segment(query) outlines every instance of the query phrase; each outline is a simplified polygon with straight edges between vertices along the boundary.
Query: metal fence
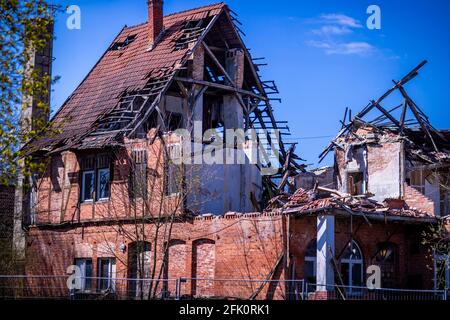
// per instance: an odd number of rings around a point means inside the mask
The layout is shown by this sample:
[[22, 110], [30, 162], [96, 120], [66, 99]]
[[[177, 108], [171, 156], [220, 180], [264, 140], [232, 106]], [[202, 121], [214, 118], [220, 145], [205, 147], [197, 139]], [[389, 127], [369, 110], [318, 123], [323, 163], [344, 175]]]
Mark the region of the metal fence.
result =
[[331, 286], [312, 284], [306, 284], [306, 291], [307, 299], [347, 300], [367, 300], [390, 301], [419, 301], [442, 300], [447, 300], [449, 292], [445, 290], [424, 290], [402, 289], [383, 288], [377, 289], [370, 289], [366, 287], [354, 286], [349, 286], [335, 285]]
[[179, 300], [205, 299], [252, 300], [350, 300], [408, 300], [412, 301], [423, 300], [446, 300], [450, 292], [443, 290], [369, 289], [365, 287], [333, 286], [326, 286], [308, 283], [303, 280], [265, 280], [231, 279], [189, 278], [165, 279], [154, 280], [150, 279], [108, 278], [88, 277], [73, 278], [65, 275], [63, 276], [0, 276], [0, 299], [62, 299], [85, 300], [141, 300], [156, 299]]

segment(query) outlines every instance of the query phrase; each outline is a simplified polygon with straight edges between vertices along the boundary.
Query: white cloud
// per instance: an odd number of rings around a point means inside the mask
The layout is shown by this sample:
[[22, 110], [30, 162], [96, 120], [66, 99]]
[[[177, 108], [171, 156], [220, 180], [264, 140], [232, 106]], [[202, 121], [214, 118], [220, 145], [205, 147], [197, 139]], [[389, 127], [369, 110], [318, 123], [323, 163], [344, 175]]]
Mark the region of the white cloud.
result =
[[336, 25], [343, 26], [351, 28], [361, 28], [363, 27], [361, 23], [357, 20], [349, 16], [342, 14], [330, 13], [332, 14], [325, 14], [321, 15], [319, 20], [323, 23], [333, 24]]
[[324, 50], [325, 53], [331, 55], [350, 55], [354, 54], [359, 55], [368, 55], [375, 51], [375, 47], [370, 44], [366, 42], [341, 42], [317, 41], [313, 40], [307, 42], [307, 45]]
[[344, 14], [331, 13], [327, 14], [323, 14], [309, 21], [317, 26], [310, 32], [315, 35], [315, 39], [309, 40], [306, 44], [312, 47], [323, 50], [327, 55], [368, 55], [377, 51], [374, 46], [367, 42], [356, 39], [358, 35], [355, 31], [364, 27], [357, 19]]
[[314, 29], [311, 31], [315, 34], [320, 35], [341, 35], [351, 33], [352, 31], [351, 29], [347, 27], [335, 26], [329, 25], [325, 25], [318, 29]]

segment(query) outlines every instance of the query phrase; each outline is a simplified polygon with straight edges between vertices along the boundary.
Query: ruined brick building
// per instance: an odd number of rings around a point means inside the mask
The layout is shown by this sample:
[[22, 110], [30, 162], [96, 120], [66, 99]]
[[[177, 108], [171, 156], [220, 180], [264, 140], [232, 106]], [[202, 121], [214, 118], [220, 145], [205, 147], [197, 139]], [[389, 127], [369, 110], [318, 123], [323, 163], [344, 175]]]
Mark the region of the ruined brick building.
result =
[[[326, 151], [335, 150], [335, 167], [321, 179], [305, 172], [292, 146], [286, 150], [282, 140], [267, 132], [255, 142], [249, 139], [226, 141], [228, 148], [222, 152], [235, 154], [239, 148], [246, 151], [246, 162], [233, 164], [206, 163], [175, 164], [169, 159], [182, 153], [180, 136], [173, 133], [178, 129], [202, 133], [214, 131], [206, 140], [189, 139], [194, 157], [222, 138], [225, 129], [281, 129], [272, 112], [271, 94], [278, 92], [273, 82], [261, 81], [256, 64], [241, 39], [234, 15], [227, 5], [221, 3], [164, 16], [162, 0], [148, 0], [149, 20], [143, 24], [123, 28], [98, 62], [50, 121], [50, 133], [27, 144], [25, 148], [36, 160], [46, 164], [46, 171], [37, 173], [16, 207], [15, 249], [23, 254], [23, 264], [26, 275], [65, 275], [69, 265], [79, 266], [83, 279], [78, 294], [104, 294], [113, 292], [122, 297], [170, 297], [176, 291], [189, 297], [206, 296], [249, 298], [298, 298], [296, 284], [284, 280], [307, 279], [320, 298], [335, 290], [334, 284], [351, 287], [343, 294], [360, 294], [356, 287], [364, 285], [367, 265], [381, 265], [383, 287], [433, 288], [436, 284], [434, 270], [427, 269], [430, 259], [420, 241], [421, 231], [448, 213], [448, 193], [437, 177], [448, 175], [448, 132], [434, 130], [422, 115], [417, 116], [421, 130], [413, 130], [402, 114], [399, 122], [380, 106], [382, 99], [369, 106], [383, 111], [376, 123], [363, 121], [363, 112], [350, 120]], [[58, 287], [56, 291], [33, 292], [42, 295], [66, 295], [65, 278], [29, 280], [46, 283], [45, 288]], [[261, 147], [265, 150], [276, 144], [280, 147], [267, 158], [261, 158], [252, 151]], [[275, 155], [281, 164], [272, 175], [261, 174], [272, 165]], [[412, 102], [405, 97], [404, 109], [416, 110]], [[155, 279], [146, 283], [116, 279]], [[399, 82], [394, 89], [402, 90], [408, 79]], [[378, 125], [387, 118], [395, 125]], [[186, 282], [173, 281], [185, 277]], [[429, 172], [437, 173], [432, 180]]]

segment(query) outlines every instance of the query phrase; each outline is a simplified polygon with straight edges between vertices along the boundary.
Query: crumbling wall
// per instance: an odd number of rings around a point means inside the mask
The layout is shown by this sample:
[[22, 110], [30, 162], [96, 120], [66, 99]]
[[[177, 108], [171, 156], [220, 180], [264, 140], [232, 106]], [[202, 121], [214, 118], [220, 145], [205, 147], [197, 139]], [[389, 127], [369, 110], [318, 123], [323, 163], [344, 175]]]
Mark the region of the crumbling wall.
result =
[[432, 199], [428, 198], [428, 197], [412, 187], [405, 183], [404, 186], [404, 195], [403, 197], [407, 206], [411, 208], [426, 212], [431, 214], [435, 214], [435, 207], [439, 207], [439, 202], [435, 204]]
[[[221, 217], [208, 216], [198, 217], [190, 221], [180, 221], [173, 224], [170, 239], [160, 237], [155, 244], [155, 225], [146, 224], [145, 229], [146, 238], [151, 244], [151, 255], [156, 249], [158, 268], [163, 260], [163, 247], [168, 240], [171, 244], [169, 255], [167, 269], [163, 274], [172, 279], [176, 277], [185, 277], [190, 279], [182, 286], [182, 294], [197, 296], [212, 296], [248, 298], [262, 283], [241, 280], [265, 279], [270, 273], [283, 249], [281, 217], [268, 214], [252, 214], [246, 215], [228, 214]], [[93, 276], [98, 275], [97, 264], [97, 257], [109, 257], [116, 258], [116, 278], [124, 278], [128, 277], [128, 250], [132, 242], [128, 235], [134, 232], [135, 224], [121, 226], [93, 225], [70, 227], [59, 230], [45, 230], [35, 227], [31, 228], [27, 242], [27, 262], [26, 271], [28, 275], [64, 275], [68, 266], [73, 264], [75, 258], [93, 258]], [[62, 295], [67, 294], [64, 283], [56, 279], [51, 281], [47, 279], [40, 285], [49, 289], [34, 294], [51, 295], [52, 291]], [[283, 285], [276, 283], [269, 288], [267, 284], [257, 297], [262, 300], [270, 294], [277, 298], [281, 298], [283, 294]], [[124, 282], [117, 281], [117, 291], [126, 296], [127, 286]], [[282, 272], [276, 272], [272, 280], [283, 279]], [[169, 281], [168, 289], [173, 294], [174, 284]], [[54, 285], [59, 285], [61, 290], [50, 290]], [[199, 278], [195, 282], [189, 278]], [[225, 281], [218, 281], [221, 279], [232, 279]], [[151, 265], [153, 267], [153, 255]]]
[[[394, 276], [394, 286], [398, 288], [433, 289], [433, 271], [428, 267], [433, 263], [427, 255], [427, 248], [422, 245], [420, 241], [423, 228], [419, 226], [413, 226], [391, 222], [371, 221], [371, 226], [362, 218], [354, 218], [352, 224], [349, 217], [337, 217], [335, 224], [335, 257], [339, 266], [340, 255], [347, 244], [353, 238], [361, 249], [363, 256], [363, 285], [366, 279], [365, 270], [372, 264], [378, 264], [375, 258], [378, 250], [377, 245], [384, 242], [391, 242], [397, 246], [396, 268]], [[295, 264], [294, 274], [296, 279], [304, 279], [305, 252], [309, 243], [316, 238], [316, 217], [303, 216], [291, 219], [290, 253]], [[338, 276], [335, 283], [338, 284]]]
[[401, 195], [401, 187], [402, 183], [401, 178], [401, 163], [403, 155], [402, 146], [402, 142], [394, 142], [390, 143], [384, 143], [380, 145], [367, 145], [368, 179], [368, 192], [372, 193], [375, 195], [373, 199], [381, 202], [388, 198], [398, 199]]
[[335, 189], [336, 188], [334, 178], [334, 167], [325, 167], [323, 168], [319, 168], [306, 173], [301, 172], [294, 178], [296, 189], [301, 188], [305, 190], [308, 190], [313, 188], [316, 182], [317, 182], [319, 186]]

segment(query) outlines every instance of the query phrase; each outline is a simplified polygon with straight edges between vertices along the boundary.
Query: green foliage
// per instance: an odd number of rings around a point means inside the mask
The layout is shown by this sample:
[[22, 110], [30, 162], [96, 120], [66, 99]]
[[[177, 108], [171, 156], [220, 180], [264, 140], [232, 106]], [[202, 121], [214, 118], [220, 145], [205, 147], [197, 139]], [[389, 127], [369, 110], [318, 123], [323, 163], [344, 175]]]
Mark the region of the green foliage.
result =
[[[20, 171], [28, 176], [30, 171], [40, 167], [38, 164], [32, 164], [30, 158], [23, 160], [24, 155], [19, 147], [45, 130], [49, 112], [48, 89], [48, 84], [52, 82], [51, 75], [42, 72], [31, 67], [35, 52], [41, 52], [52, 39], [52, 35], [50, 26], [57, 8], [51, 5], [44, 0], [0, 0], [0, 114], [0, 184], [12, 184]], [[33, 103], [40, 112], [32, 118], [32, 122], [25, 125], [30, 130], [21, 130], [21, 110]], [[29, 166], [20, 166], [23, 161], [28, 162]]]
[[[422, 243], [429, 248], [428, 257], [432, 262], [438, 256], [445, 256], [450, 254], [450, 235], [449, 231], [450, 229], [446, 220], [439, 220], [439, 222], [435, 224], [431, 224], [426, 230], [422, 232]], [[438, 270], [436, 270], [437, 283], [438, 287], [445, 287], [445, 265], [443, 266], [437, 266]], [[434, 271], [435, 271], [433, 266], [427, 266]]]

